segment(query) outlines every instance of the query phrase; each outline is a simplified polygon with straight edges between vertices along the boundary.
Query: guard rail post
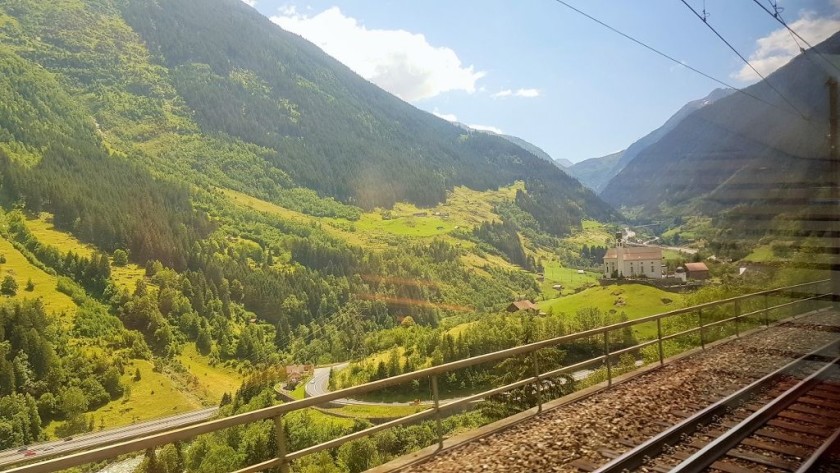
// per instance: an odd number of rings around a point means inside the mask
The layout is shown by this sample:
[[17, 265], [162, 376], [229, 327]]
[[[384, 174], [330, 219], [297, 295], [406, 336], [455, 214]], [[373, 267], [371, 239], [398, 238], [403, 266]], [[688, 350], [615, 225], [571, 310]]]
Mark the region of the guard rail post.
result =
[[440, 410], [438, 382], [437, 375], [433, 375], [431, 378], [431, 383], [434, 405], [436, 424], [436, 432], [438, 439], [438, 448], [439, 450], [443, 448], [443, 435], [441, 414]]
[[662, 330], [661, 317], [656, 320], [657, 324], [657, 328], [658, 350], [660, 366], [664, 366], [664, 353], [662, 335]]
[[609, 335], [609, 331], [605, 329], [604, 334], [604, 350], [606, 366], [608, 379], [608, 387], [611, 387], [612, 383], [611, 365], [610, 354]]
[[764, 297], [764, 317], [765, 327], [769, 327], [770, 322], [769, 321], [769, 310], [768, 295], [766, 292], [763, 297]]
[[538, 406], [537, 412], [541, 414], [543, 406], [542, 397], [542, 384], [540, 376], [540, 371], [538, 362], [538, 358], [537, 354], [539, 350], [534, 350], [531, 355], [533, 364], [534, 373], [536, 388], [536, 397]]
[[280, 473], [290, 473], [289, 463], [286, 458], [288, 451], [288, 447], [283, 418], [282, 414], [274, 418], [276, 443], [277, 445], [277, 457], [280, 461], [279, 469]]
[[701, 347], [704, 351], [705, 349], [704, 325], [703, 322], [703, 313], [702, 309], [698, 309], [699, 336], [700, 337]]

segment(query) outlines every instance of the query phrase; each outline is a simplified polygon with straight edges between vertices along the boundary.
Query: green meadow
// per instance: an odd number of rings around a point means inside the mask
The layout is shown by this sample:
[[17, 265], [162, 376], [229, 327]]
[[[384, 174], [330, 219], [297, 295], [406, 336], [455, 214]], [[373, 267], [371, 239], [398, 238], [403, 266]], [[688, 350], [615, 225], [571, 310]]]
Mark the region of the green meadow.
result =
[[[0, 297], [5, 300], [40, 299], [48, 313], [63, 313], [69, 316], [74, 315], [76, 306], [71, 298], [57, 290], [57, 278], [33, 265], [6, 239], [0, 237], [0, 254], [5, 257], [6, 262], [0, 265], [0, 277], [11, 276], [17, 281], [18, 289], [14, 296], [4, 295]], [[30, 280], [35, 287], [30, 291], [26, 290], [26, 286]]]
[[[26, 220], [26, 225], [30, 232], [37, 238], [40, 243], [55, 247], [63, 254], [70, 251], [83, 256], [88, 257], [97, 250], [94, 246], [83, 243], [68, 233], [55, 229], [52, 223], [52, 216], [47, 213], [42, 213], [36, 218], [30, 218]], [[121, 267], [111, 265], [111, 278], [118, 286], [133, 290], [137, 280], [144, 278], [145, 270], [133, 262]]]

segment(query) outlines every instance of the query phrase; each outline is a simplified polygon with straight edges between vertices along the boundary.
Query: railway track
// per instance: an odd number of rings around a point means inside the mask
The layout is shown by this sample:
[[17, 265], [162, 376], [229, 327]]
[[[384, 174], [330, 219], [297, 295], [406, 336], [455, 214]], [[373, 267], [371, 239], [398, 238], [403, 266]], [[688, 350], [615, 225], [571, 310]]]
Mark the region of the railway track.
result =
[[732, 394], [693, 414], [679, 413], [685, 419], [645, 442], [634, 446], [632, 440], [625, 440], [624, 444], [634, 447], [624, 454], [602, 449], [601, 455], [614, 458], [600, 468], [584, 460], [574, 465], [581, 470], [602, 473], [640, 471], [669, 472], [691, 472], [716, 471], [731, 473], [829, 471], [837, 466], [838, 435], [840, 431], [840, 342], [834, 341], [798, 358], [786, 366], [764, 376]]
[[[376, 472], [425, 473], [483, 473], [488, 471], [577, 473], [598, 470], [630, 451], [673, 429], [697, 413], [764, 379], [764, 387], [710, 415], [709, 420], [677, 434], [665, 443], [669, 446], [666, 453], [675, 453], [668, 461], [662, 450], [645, 454], [653, 460], [613, 471], [668, 471], [710, 442], [718, 434], [735, 426], [759, 408], [826, 364], [825, 354], [839, 354], [840, 313], [832, 312], [816, 312], [776, 326], [761, 334], [731, 341], [639, 375], [607, 389], [549, 409], [541, 415], [460, 444], [422, 460], [384, 465]], [[771, 425], [759, 429], [762, 433], [800, 435], [811, 445], [824, 439], [801, 432], [785, 432]], [[737, 459], [724, 459], [751, 471], [788, 471], [780, 468], [751, 466]], [[822, 417], [830, 418], [840, 401], [832, 399], [821, 406], [830, 412]], [[785, 440], [766, 437], [760, 440], [779, 444]], [[799, 372], [789, 367], [794, 359], [800, 364]], [[790, 457], [790, 463], [801, 461]]]

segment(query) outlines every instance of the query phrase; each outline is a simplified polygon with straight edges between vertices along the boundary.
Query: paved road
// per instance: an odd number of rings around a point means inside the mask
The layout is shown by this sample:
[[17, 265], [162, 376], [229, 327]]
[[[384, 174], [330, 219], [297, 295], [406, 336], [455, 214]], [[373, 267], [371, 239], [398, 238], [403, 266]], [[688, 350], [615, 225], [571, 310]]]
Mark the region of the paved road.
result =
[[666, 250], [671, 250], [688, 254], [693, 255], [697, 253], [699, 249], [684, 247], [667, 246], [651, 244], [648, 242], [644, 243], [629, 243], [629, 246], [634, 246], [651, 247], [660, 248]]
[[205, 409], [107, 430], [85, 434], [73, 436], [72, 440], [59, 440], [30, 445], [26, 449], [35, 452], [34, 456], [27, 457], [24, 452], [17, 448], [0, 451], [0, 466], [7, 466], [24, 460], [45, 458], [80, 450], [104, 442], [113, 442], [126, 440], [165, 429], [169, 429], [194, 424], [212, 418], [218, 410], [218, 406]]
[[[329, 373], [331, 369], [339, 371], [347, 367], [350, 364], [346, 362], [335, 365], [314, 369], [313, 376], [311, 380], [306, 383], [305, 390], [306, 397], [312, 397], [329, 393]], [[364, 401], [346, 398], [332, 401], [332, 403], [342, 405], [363, 405], [386, 406], [405, 406], [414, 405], [413, 403], [403, 402], [382, 402]]]
[[[305, 387], [305, 393], [307, 397], [313, 397], [329, 393], [329, 373], [331, 369], [337, 372], [347, 367], [350, 364], [346, 362], [326, 367], [316, 368], [314, 370], [312, 379], [308, 381]], [[346, 401], [344, 400], [340, 400], [335, 402]]]
[[[312, 379], [308, 381], [305, 387], [305, 392], [307, 397], [311, 397], [324, 394], [329, 393], [329, 375], [330, 369], [334, 369], [336, 372], [347, 367], [350, 364], [346, 362], [329, 367], [315, 368]], [[363, 401], [346, 398], [332, 401], [334, 404], [345, 405], [364, 405], [387, 406], [404, 406], [415, 405], [412, 403], [390, 402], [381, 402]], [[580, 381], [590, 376], [595, 371], [591, 370], [581, 370], [571, 374], [575, 381]], [[441, 402], [452, 402], [461, 398], [455, 398], [453, 399], [442, 399]], [[431, 404], [428, 400], [420, 404]]]

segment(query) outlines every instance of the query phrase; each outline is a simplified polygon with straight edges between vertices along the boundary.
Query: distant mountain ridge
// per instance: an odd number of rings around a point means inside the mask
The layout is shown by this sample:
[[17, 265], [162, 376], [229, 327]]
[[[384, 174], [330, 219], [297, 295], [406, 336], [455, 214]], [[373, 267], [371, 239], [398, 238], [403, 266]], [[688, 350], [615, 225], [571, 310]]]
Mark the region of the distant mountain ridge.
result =
[[609, 181], [619, 173], [645, 149], [659, 140], [693, 112], [731, 94], [732, 90], [716, 89], [704, 98], [692, 101], [684, 105], [661, 126], [633, 143], [626, 149], [618, 153], [614, 153], [600, 158], [591, 158], [574, 165], [567, 170], [572, 176], [578, 179], [586, 186], [598, 193], [604, 189]]
[[[788, 196], [815, 197], [803, 184], [818, 186], [826, 174], [828, 117], [827, 68], [801, 54], [767, 78], [793, 104], [797, 112], [764, 81], [746, 88], [743, 94], [731, 94], [691, 113], [655, 142], [641, 151], [604, 189], [601, 196], [613, 205], [639, 209], [647, 217], [678, 209], [712, 215], [740, 206], [756, 206], [782, 195]], [[825, 55], [836, 58], [840, 51], [840, 32], [815, 47]], [[786, 209], [777, 206], [766, 210], [776, 215], [787, 210], [797, 212], [796, 208]]]
[[597, 193], [601, 190], [618, 171], [619, 162], [626, 150], [622, 150], [599, 158], [591, 158], [574, 164], [566, 170], [568, 173], [577, 179], [583, 184]]
[[573, 164], [565, 159], [556, 160], [541, 148], [521, 138], [511, 135], [495, 132], [490, 130], [473, 128], [466, 124], [459, 122], [450, 122], [454, 125], [471, 132], [482, 133], [502, 138], [512, 143], [529, 152], [535, 156], [543, 160], [553, 164], [564, 170]]

